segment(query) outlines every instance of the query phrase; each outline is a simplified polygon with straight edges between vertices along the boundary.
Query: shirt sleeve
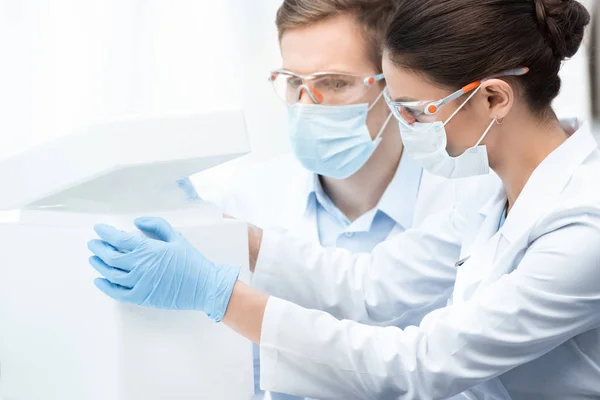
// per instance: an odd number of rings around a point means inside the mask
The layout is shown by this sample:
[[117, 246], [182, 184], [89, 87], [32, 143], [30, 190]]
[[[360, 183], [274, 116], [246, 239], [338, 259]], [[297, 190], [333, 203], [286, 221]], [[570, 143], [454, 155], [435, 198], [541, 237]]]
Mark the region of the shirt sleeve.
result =
[[417, 229], [411, 229], [378, 245], [370, 254], [355, 254], [343, 249], [328, 249], [277, 233], [265, 232], [253, 280], [253, 286], [274, 296], [291, 301], [304, 307], [326, 311], [336, 317], [372, 324], [399, 325], [418, 323], [427, 312], [445, 305], [453, 287], [456, 271], [454, 265], [459, 258], [462, 236], [455, 222], [453, 213], [443, 212], [432, 216]]
[[261, 386], [265, 389], [318, 398], [371, 399], [376, 398], [410, 398], [437, 399], [449, 397], [546, 354], [568, 340], [600, 325], [600, 290], [597, 277], [600, 257], [600, 216], [598, 211], [581, 208], [564, 212], [547, 222], [530, 241], [530, 245], [516, 269], [490, 285], [468, 302], [437, 310], [426, 316], [420, 325], [406, 328], [365, 326], [355, 322], [338, 320], [324, 312], [309, 310], [276, 298], [270, 298], [265, 315], [261, 339], [262, 377]]

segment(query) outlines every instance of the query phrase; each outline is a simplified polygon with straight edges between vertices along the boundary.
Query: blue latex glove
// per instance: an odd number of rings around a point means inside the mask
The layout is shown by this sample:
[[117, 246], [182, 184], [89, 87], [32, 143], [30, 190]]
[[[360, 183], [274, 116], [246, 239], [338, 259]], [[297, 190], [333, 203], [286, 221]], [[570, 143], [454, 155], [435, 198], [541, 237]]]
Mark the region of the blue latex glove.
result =
[[191, 181], [188, 176], [188, 178], [185, 178], [178, 181], [177, 182], [178, 187], [184, 192], [187, 200], [194, 202], [203, 201], [201, 197], [198, 194], [194, 186]]
[[208, 260], [190, 243], [165, 220], [158, 218], [140, 218], [135, 220], [135, 224], [147, 237], [138, 236], [124, 232], [107, 225], [97, 225], [94, 229], [102, 240], [91, 240], [87, 246], [95, 255], [90, 258], [90, 263], [104, 278], [95, 279], [96, 286], [106, 294], [116, 300], [151, 307], [165, 309], [204, 311], [209, 317], [218, 322], [222, 319], [226, 311], [234, 286], [237, 281], [240, 268], [215, 264]]

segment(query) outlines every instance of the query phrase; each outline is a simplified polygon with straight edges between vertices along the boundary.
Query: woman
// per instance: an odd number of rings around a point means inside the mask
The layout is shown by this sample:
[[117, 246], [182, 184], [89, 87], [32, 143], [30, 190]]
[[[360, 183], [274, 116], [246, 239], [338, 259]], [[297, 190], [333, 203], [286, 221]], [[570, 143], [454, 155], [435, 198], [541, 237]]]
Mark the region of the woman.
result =
[[[90, 242], [93, 266], [107, 278], [96, 281], [99, 288], [115, 299], [154, 307], [201, 310], [261, 345], [262, 385], [265, 389], [320, 398], [364, 399], [375, 398], [443, 399], [463, 392], [472, 398], [555, 399], [600, 398], [600, 189], [600, 153], [587, 125], [577, 128], [561, 126], [550, 106], [560, 89], [559, 69], [563, 60], [576, 54], [590, 18], [582, 4], [571, 0], [398, 0], [398, 10], [387, 34], [384, 71], [388, 87], [387, 100], [400, 125], [405, 147], [430, 171], [450, 178], [486, 173], [491, 166], [503, 183], [482, 207], [462, 209], [444, 219], [465, 233], [454, 293], [448, 306], [427, 315], [418, 327], [385, 328], [338, 320], [322, 311], [311, 311], [260, 292], [236, 281], [239, 268], [215, 265], [200, 254], [163, 220], [146, 218], [135, 221], [141, 230], [158, 239], [139, 238], [105, 226], [96, 227], [103, 240]], [[445, 252], [427, 231], [409, 231], [396, 241], [398, 257], [390, 259], [377, 247], [370, 256], [351, 256], [340, 251], [322, 250], [284, 240], [275, 241], [252, 229], [251, 249], [262, 243], [257, 267], [276, 276], [278, 264], [281, 283], [304, 267], [330, 280], [329, 292], [312, 291], [313, 297], [331, 297], [337, 292], [355, 292], [381, 277], [379, 267], [397, 260], [429, 257], [432, 263]], [[393, 305], [402, 292], [377, 293]], [[373, 292], [347, 307], [365, 308]], [[467, 193], [466, 203], [480, 193]]]

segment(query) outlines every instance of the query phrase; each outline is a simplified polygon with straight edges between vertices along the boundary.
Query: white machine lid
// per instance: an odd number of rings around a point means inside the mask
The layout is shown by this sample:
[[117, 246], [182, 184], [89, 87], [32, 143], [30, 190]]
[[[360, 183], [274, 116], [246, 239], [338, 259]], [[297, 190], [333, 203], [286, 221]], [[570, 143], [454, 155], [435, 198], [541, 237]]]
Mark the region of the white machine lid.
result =
[[239, 110], [225, 110], [204, 114], [147, 118], [137, 117], [95, 125], [86, 130], [36, 147], [16, 156], [0, 161], [0, 210], [53, 208], [71, 211], [96, 212], [130, 212], [173, 207], [182, 192], [177, 186], [176, 181], [243, 155], [249, 152], [249, 143], [243, 113]]

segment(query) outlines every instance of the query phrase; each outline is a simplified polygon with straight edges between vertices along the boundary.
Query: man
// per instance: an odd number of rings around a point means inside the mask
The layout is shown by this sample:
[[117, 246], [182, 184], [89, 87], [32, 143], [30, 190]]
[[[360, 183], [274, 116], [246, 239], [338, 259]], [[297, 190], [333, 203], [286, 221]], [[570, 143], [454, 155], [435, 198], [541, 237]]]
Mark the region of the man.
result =
[[[263, 227], [280, 227], [314, 239], [325, 246], [347, 247], [357, 251], [368, 252], [378, 243], [390, 235], [402, 232], [429, 214], [453, 206], [456, 184], [423, 173], [422, 168], [404, 152], [398, 126], [393, 120], [381, 94], [386, 84], [382, 79], [369, 86], [365, 85], [360, 93], [349, 100], [327, 96], [317, 105], [310, 87], [315, 91], [326, 85], [348, 85], [347, 75], [359, 76], [359, 80], [381, 74], [381, 43], [388, 15], [393, 12], [393, 0], [294, 0], [286, 0], [278, 11], [277, 19], [284, 70], [290, 72], [272, 74], [273, 85], [278, 87], [286, 83], [288, 110], [290, 115], [289, 128], [293, 152], [261, 164], [241, 176], [230, 191], [215, 199], [207, 199], [219, 203], [225, 212]], [[325, 82], [307, 79], [306, 88], [297, 89], [300, 85], [295, 75], [308, 75], [326, 72]], [[361, 136], [359, 146], [343, 136], [359, 136], [367, 131], [372, 148]], [[366, 124], [355, 123], [366, 116]], [[343, 170], [347, 176], [340, 177], [338, 172]]]
[[[293, 152], [262, 164], [242, 176], [231, 192], [218, 199], [209, 199], [219, 204], [225, 213], [265, 228], [281, 228], [327, 247], [338, 247], [357, 252], [369, 252], [379, 243], [410, 228], [432, 214], [454, 206], [459, 193], [456, 182], [446, 181], [428, 174], [411, 158], [404, 153], [398, 126], [381, 96], [386, 84], [381, 77], [382, 44], [388, 16], [394, 15], [394, 0], [285, 0], [277, 13], [276, 23], [278, 28], [283, 65], [281, 70], [273, 71], [270, 78], [276, 92], [289, 107], [289, 133]], [[446, 305], [443, 294], [438, 303], [429, 305], [430, 310]], [[274, 400], [294, 397], [278, 394], [270, 394]], [[447, 288], [449, 296], [454, 277], [450, 273]], [[256, 377], [257, 398], [263, 397]], [[402, 325], [420, 322], [409, 318]]]

